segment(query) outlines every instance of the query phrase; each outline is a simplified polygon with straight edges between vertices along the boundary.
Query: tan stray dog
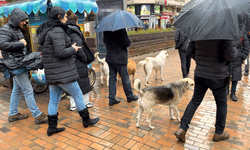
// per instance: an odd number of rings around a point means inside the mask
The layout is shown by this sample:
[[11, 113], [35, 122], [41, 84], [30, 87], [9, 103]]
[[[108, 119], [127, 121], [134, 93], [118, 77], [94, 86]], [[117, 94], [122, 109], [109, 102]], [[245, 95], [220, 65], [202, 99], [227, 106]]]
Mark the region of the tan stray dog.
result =
[[101, 80], [101, 83], [103, 86], [104, 82], [103, 84], [103, 79], [106, 74], [107, 78], [107, 86], [109, 86], [109, 67], [106, 61], [105, 62], [105, 58], [101, 59], [100, 59], [98, 55], [100, 53], [98, 52], [94, 54], [94, 56], [98, 61], [100, 63], [100, 67], [101, 77], [100, 76]]
[[139, 121], [144, 110], [146, 110], [148, 114], [147, 119], [148, 124], [151, 129], [155, 129], [155, 127], [151, 125], [151, 119], [154, 107], [157, 104], [169, 105], [169, 110], [171, 119], [176, 119], [173, 115], [173, 111], [171, 110], [174, 110], [177, 115], [177, 120], [180, 121], [180, 115], [177, 106], [181, 100], [183, 95], [188, 89], [193, 90], [194, 90], [194, 81], [189, 78], [185, 78], [162, 86], [147, 87], [142, 89], [141, 88], [140, 89], [141, 83], [140, 79], [136, 79], [134, 83], [134, 87], [136, 91], [137, 91], [139, 95], [138, 104], [138, 112], [136, 124], [136, 127], [140, 127], [139, 122]]
[[[128, 74], [129, 76], [132, 75], [132, 80], [134, 83], [134, 78], [136, 70], [136, 62], [135, 64], [134, 60], [130, 59], [128, 59], [127, 70], [128, 70]], [[121, 78], [119, 74], [118, 75], [118, 84], [121, 80]]]
[[145, 85], [146, 87], [148, 83], [148, 79], [153, 69], [156, 70], [156, 75], [155, 79], [157, 80], [157, 72], [159, 69], [161, 74], [161, 78], [162, 82], [164, 80], [163, 77], [163, 70], [165, 63], [166, 57], [168, 57], [169, 56], [166, 50], [161, 51], [156, 57], [148, 57], [144, 59], [145, 60], [139, 62], [139, 65], [143, 66], [145, 74], [146, 74]]

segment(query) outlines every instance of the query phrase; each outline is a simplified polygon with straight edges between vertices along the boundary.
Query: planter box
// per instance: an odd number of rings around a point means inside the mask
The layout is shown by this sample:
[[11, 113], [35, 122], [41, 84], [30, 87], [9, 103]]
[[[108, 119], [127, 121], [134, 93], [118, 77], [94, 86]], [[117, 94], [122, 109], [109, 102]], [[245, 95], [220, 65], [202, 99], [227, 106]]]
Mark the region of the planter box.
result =
[[134, 43], [136, 42], [147, 41], [153, 40], [164, 39], [165, 37], [168, 38], [174, 38], [175, 34], [175, 31], [170, 31], [172, 32], [162, 32], [158, 33], [146, 34], [133, 35], [129, 35], [129, 39]]

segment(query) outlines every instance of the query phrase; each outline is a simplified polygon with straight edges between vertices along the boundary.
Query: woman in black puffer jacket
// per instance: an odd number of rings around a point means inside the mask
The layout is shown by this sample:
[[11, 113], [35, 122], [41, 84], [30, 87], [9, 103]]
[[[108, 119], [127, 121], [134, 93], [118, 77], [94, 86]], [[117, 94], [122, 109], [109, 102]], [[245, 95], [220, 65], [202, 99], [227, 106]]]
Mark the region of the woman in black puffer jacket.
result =
[[67, 32], [68, 27], [66, 24], [67, 19], [66, 17], [65, 10], [60, 7], [52, 7], [50, 14], [50, 19], [46, 22], [39, 26], [37, 30], [38, 38], [38, 42], [41, 46], [41, 51], [43, 56], [43, 60], [45, 72], [45, 77], [50, 89], [50, 99], [48, 109], [48, 117], [49, 127], [47, 131], [47, 135], [50, 136], [54, 133], [60, 132], [65, 130], [65, 128], [57, 128], [58, 114], [57, 112], [59, 103], [61, 99], [61, 95], [63, 90], [67, 91], [71, 95], [73, 96], [76, 103], [77, 108], [82, 119], [84, 127], [88, 127], [88, 125], [92, 125], [98, 122], [100, 118], [92, 119], [89, 118], [89, 113], [84, 103], [81, 90], [77, 82], [78, 75], [73, 55], [81, 48], [76, 46], [75, 47], [76, 43], [71, 46], [71, 40], [69, 35]]
[[[67, 11], [67, 17], [68, 21], [67, 22], [69, 28], [68, 31], [69, 35], [70, 33], [71, 42], [73, 45], [76, 41], [76, 45], [83, 48], [79, 49], [75, 55], [75, 60], [77, 69], [79, 76], [78, 83], [81, 89], [83, 94], [83, 98], [86, 105], [86, 107], [92, 107], [93, 105], [93, 103], [89, 102], [89, 93], [92, 89], [90, 83], [89, 84], [88, 72], [88, 68], [87, 64], [91, 62], [87, 62], [87, 57], [85, 53], [85, 49], [89, 49], [88, 45], [86, 43], [83, 35], [81, 31], [79, 26], [77, 25], [78, 23], [78, 16], [75, 14], [74, 14], [71, 10]], [[70, 110], [74, 110], [76, 109], [74, 101], [74, 100], [70, 95], [70, 104], [71, 102]]]

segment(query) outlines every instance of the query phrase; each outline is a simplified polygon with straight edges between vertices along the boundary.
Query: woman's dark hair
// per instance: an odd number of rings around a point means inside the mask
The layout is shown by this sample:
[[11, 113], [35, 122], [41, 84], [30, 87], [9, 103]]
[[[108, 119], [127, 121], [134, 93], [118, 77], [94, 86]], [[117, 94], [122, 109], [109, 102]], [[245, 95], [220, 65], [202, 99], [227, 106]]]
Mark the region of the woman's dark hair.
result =
[[71, 20], [76, 23], [78, 20], [78, 16], [75, 14], [70, 10], [69, 9], [66, 13], [67, 15], [67, 19], [70, 20]]

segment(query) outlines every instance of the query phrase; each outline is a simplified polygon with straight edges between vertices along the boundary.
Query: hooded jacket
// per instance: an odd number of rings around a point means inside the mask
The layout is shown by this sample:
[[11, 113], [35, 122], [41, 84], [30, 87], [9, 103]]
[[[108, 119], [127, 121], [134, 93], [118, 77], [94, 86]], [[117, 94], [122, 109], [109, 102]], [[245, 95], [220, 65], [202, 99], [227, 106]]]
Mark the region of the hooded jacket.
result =
[[88, 45], [86, 43], [82, 33], [80, 30], [80, 27], [75, 24], [74, 22], [69, 20], [67, 23], [69, 28], [68, 27], [68, 32], [70, 35], [71, 40], [71, 44], [77, 43], [76, 44], [76, 45], [82, 47], [82, 49], [80, 49], [76, 52], [75, 56], [75, 60], [79, 76], [78, 83], [81, 89], [83, 94], [85, 94], [91, 91], [92, 89], [90, 83], [89, 84], [87, 61], [87, 57], [84, 51], [86, 50], [84, 49], [89, 49]]
[[53, 15], [50, 20], [46, 22], [39, 26], [37, 30], [38, 38], [38, 42], [41, 46], [41, 50], [43, 58], [43, 63], [45, 71], [45, 76], [47, 84], [53, 84], [51, 85], [60, 84], [65, 84], [77, 81], [78, 77], [77, 69], [75, 63], [75, 61], [73, 55], [75, 54], [75, 50], [71, 45], [71, 40], [69, 35], [67, 32], [67, 25], [60, 22], [60, 21], [56, 16], [58, 16], [59, 11], [57, 12], [56, 13], [56, 9], [60, 10], [61, 9], [57, 7], [53, 7], [51, 11], [54, 12]]
[[23, 43], [24, 42], [19, 41], [20, 39], [24, 39], [23, 33], [21, 31], [19, 26], [18, 28], [18, 24], [23, 20], [28, 18], [28, 17], [21, 9], [17, 8], [15, 8], [11, 13], [8, 23], [6, 24], [0, 28], [0, 48], [2, 53], [3, 59], [4, 64], [10, 69], [16, 69], [22, 66], [23, 62], [23, 58], [26, 54], [27, 52], [26, 48]]

